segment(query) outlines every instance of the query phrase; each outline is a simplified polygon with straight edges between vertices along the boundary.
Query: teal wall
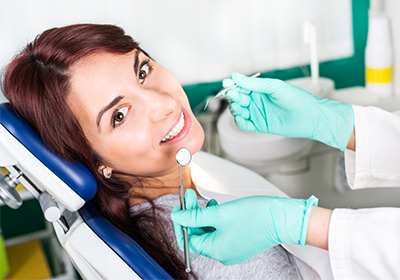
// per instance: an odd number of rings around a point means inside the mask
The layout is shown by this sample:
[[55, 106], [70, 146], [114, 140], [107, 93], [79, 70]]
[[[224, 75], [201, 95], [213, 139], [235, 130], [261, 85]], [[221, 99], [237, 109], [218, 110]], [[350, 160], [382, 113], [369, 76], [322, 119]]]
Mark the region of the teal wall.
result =
[[[366, 43], [368, 26], [368, 16], [369, 0], [352, 0], [353, 33], [354, 45], [354, 55], [348, 58], [320, 63], [320, 76], [330, 78], [334, 80], [337, 89], [355, 86], [365, 86], [364, 69], [364, 51]], [[204, 100], [208, 96], [213, 95], [221, 89], [221, 81], [205, 83], [189, 85], [183, 87], [189, 98], [190, 103], [193, 109]], [[304, 76], [303, 69], [299, 67], [289, 69], [262, 73], [261, 77], [276, 78], [284, 80], [296, 78]], [[307, 67], [309, 73], [309, 64]]]
[[27, 199], [29, 200], [24, 200], [22, 206], [16, 210], [8, 207], [4, 205], [0, 206], [0, 225], [2, 229], [4, 238], [6, 239], [31, 233], [43, 230], [45, 230], [46, 226], [45, 221], [40, 205], [36, 199]]

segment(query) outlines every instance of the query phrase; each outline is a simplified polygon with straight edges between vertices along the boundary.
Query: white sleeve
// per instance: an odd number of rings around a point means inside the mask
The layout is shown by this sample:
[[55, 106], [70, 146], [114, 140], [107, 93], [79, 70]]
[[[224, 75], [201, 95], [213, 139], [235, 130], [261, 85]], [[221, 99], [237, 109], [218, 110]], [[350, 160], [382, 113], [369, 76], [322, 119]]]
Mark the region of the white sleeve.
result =
[[360, 279], [399, 279], [400, 271], [400, 208], [371, 208], [358, 210], [342, 209], [335, 209], [332, 214], [329, 231], [329, 252], [334, 279], [338, 279], [342, 280], [347, 279], [351, 280]]
[[396, 113], [391, 113], [375, 107], [363, 107], [353, 105], [355, 121], [356, 152], [345, 150], [345, 162], [347, 179], [352, 189], [358, 189], [384, 187], [400, 187], [400, 116]]

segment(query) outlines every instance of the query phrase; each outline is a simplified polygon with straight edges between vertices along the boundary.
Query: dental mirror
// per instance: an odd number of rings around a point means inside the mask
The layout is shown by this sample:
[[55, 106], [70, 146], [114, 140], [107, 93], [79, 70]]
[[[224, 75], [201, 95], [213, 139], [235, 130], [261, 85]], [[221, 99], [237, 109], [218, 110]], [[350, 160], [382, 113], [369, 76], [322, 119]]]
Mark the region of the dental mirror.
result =
[[[181, 170], [181, 166], [185, 166], [189, 164], [191, 161], [192, 157], [191, 153], [188, 149], [183, 147], [183, 148], [179, 149], [177, 153], [176, 154], [176, 160], [178, 164], [180, 180], [180, 200], [181, 208], [182, 210], [186, 210], [185, 204], [184, 189]], [[188, 229], [184, 226], [182, 226], [184, 242], [185, 267], [185, 272], [190, 272], [191, 270], [191, 266], [189, 249], [188, 240]]]
[[177, 161], [179, 165], [184, 166], [188, 165], [191, 161], [192, 157], [191, 152], [186, 148], [180, 148], [176, 154], [176, 161]]

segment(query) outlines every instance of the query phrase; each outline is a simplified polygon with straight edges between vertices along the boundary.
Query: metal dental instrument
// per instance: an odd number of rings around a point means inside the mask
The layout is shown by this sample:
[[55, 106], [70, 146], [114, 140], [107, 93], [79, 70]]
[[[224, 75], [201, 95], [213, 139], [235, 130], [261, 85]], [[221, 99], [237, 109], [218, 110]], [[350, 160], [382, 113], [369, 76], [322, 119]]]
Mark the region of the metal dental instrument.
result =
[[[216, 94], [216, 95], [212, 97], [207, 99], [206, 104], [203, 110], [206, 110], [209, 104], [210, 100], [215, 99], [222, 96], [228, 91], [237, 87], [237, 85], [233, 85], [227, 88], [223, 89]], [[258, 77], [260, 74], [259, 72], [255, 74], [249, 77], [253, 78]]]
[[[185, 201], [185, 196], [181, 170], [181, 166], [185, 166], [189, 164], [191, 162], [192, 156], [191, 152], [186, 148], [180, 148], [176, 154], [176, 160], [178, 164], [179, 168], [180, 184], [180, 200], [181, 208], [182, 210], [186, 210]], [[183, 226], [182, 226], [184, 241], [185, 266], [185, 271], [190, 273], [191, 269], [190, 256], [189, 252], [188, 241], [188, 231], [187, 227]]]

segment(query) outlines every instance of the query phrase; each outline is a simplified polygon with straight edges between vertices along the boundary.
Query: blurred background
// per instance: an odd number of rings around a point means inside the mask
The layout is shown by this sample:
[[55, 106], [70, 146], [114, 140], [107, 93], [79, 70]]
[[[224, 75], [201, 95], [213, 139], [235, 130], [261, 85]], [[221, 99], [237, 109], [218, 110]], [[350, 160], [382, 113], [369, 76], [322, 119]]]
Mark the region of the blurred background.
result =
[[[212, 88], [207, 87], [207, 83], [218, 82], [222, 79], [230, 76], [230, 72], [240, 72], [246, 74], [261, 72], [267, 76], [285, 79], [307, 75], [307, 66], [310, 60], [308, 47], [303, 41], [303, 24], [305, 20], [312, 20], [317, 27], [318, 41], [318, 57], [321, 63], [320, 75], [334, 79], [337, 88], [364, 84], [363, 64], [368, 22], [368, 8], [369, 4], [367, 0], [339, 0], [335, 1], [323, 0], [283, 0], [279, 1], [259, 0], [240, 1], [236, 0], [216, 0], [196, 1], [174, 0], [165, 1], [105, 0], [56, 0], [18, 0], [12, 1], [0, 0], [0, 63], [2, 67], [8, 63], [12, 57], [37, 35], [49, 28], [83, 22], [116, 24], [124, 28], [127, 33], [141, 43], [142, 47], [160, 63], [174, 73], [185, 87], [194, 106], [205, 97]], [[395, 10], [391, 6], [398, 5], [395, 0], [388, 0], [386, 7], [389, 14]]]

